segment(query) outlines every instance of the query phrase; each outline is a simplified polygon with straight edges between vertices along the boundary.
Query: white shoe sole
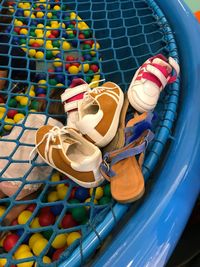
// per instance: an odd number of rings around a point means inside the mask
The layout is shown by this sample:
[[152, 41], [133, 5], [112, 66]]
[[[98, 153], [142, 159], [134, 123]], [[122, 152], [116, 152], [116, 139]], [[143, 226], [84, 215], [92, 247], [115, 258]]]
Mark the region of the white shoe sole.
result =
[[91, 188], [98, 187], [105, 179], [101, 175], [99, 179], [93, 182], [82, 182], [69, 174], [66, 173], [61, 170], [55, 166], [54, 166], [45, 159], [39, 152], [38, 150], [39, 157], [40, 156], [44, 161], [45, 162], [54, 169], [58, 170], [60, 172], [65, 175], [77, 184], [85, 188]]
[[119, 100], [116, 111], [111, 124], [109, 129], [106, 134], [102, 139], [101, 141], [96, 143], [95, 145], [100, 147], [104, 147], [112, 141], [112, 140], [115, 136], [118, 128], [120, 116], [121, 111], [123, 106], [124, 100], [124, 94], [120, 87], [118, 86], [120, 92], [119, 96]]

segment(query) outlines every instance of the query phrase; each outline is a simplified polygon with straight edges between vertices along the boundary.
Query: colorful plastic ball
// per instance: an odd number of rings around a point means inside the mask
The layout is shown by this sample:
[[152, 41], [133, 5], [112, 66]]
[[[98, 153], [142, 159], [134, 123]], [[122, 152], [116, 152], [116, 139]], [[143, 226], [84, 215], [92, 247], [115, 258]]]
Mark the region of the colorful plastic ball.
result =
[[36, 242], [37, 241], [43, 238], [42, 234], [38, 233], [33, 234], [29, 239], [29, 242], [28, 243], [30, 248], [32, 249], [33, 246]]
[[69, 246], [76, 241], [76, 240], [81, 238], [81, 234], [78, 232], [73, 232], [69, 233], [69, 234], [67, 238], [67, 245]]
[[52, 247], [56, 249], [63, 248], [65, 245], [66, 247], [67, 241], [67, 236], [64, 234], [60, 234], [58, 235], [57, 235], [51, 244]]
[[[48, 256], [44, 256], [42, 260], [43, 263], [47, 264], [52, 262], [50, 258]], [[39, 266], [36, 262], [34, 266], [35, 267], [39, 267]]]
[[36, 50], [34, 49], [30, 49], [28, 50], [28, 54], [30, 57], [34, 57], [36, 54]]
[[14, 122], [17, 123], [24, 119], [25, 117], [25, 115], [21, 113], [19, 113], [15, 115], [14, 118]]
[[53, 54], [51, 50], [46, 50], [46, 59], [47, 59], [49, 60], [53, 58]]
[[31, 108], [37, 111], [39, 108], [40, 104], [37, 100], [33, 100], [31, 103]]
[[60, 188], [59, 189], [58, 191], [57, 189], [58, 197], [61, 201], [62, 200], [66, 197], [68, 190], [68, 186], [65, 185]]
[[6, 207], [4, 206], [0, 206], [0, 217], [2, 217], [2, 216], [6, 210]]
[[55, 47], [59, 48], [60, 46], [60, 44], [59, 40], [54, 40], [52, 43], [53, 47]]
[[49, 193], [47, 197], [48, 202], [54, 202], [58, 200], [59, 198], [57, 191], [53, 191]]
[[23, 259], [27, 259], [27, 261], [26, 261], [22, 263], [17, 263], [17, 267], [32, 267], [34, 263], [34, 261], [28, 261], [28, 257], [29, 258], [33, 257], [33, 256], [32, 252], [28, 251], [25, 251], [17, 255], [16, 260]]
[[6, 131], [10, 131], [12, 129], [13, 125], [15, 122], [14, 120], [9, 118], [5, 118], [4, 121], [5, 123], [4, 128]]
[[42, 239], [37, 239], [36, 241], [33, 245], [32, 249], [33, 253], [37, 256], [39, 256], [43, 250], [44, 250], [48, 243], [48, 240], [44, 238], [40, 238]]
[[[58, 30], [52, 30], [51, 33], [56, 37], [58, 37], [60, 35], [60, 31]], [[60, 46], [56, 46], [59, 47], [60, 47]], [[60, 43], [58, 44], [60, 45]]]
[[60, 83], [65, 83], [65, 76], [61, 74], [57, 74], [56, 76], [56, 80]]
[[70, 50], [71, 48], [71, 44], [69, 42], [65, 41], [62, 43], [62, 49], [65, 50]]
[[[39, 43], [35, 41], [31, 46], [35, 48], [39, 48], [40, 46], [40, 44]], [[35, 54], [36, 54], [36, 53], [35, 52]]]
[[17, 110], [8, 110], [7, 115], [7, 117], [13, 119], [16, 114], [18, 113]]
[[55, 58], [54, 62], [53, 63], [54, 66], [57, 67], [61, 67], [62, 66], [62, 62], [59, 58]]
[[4, 103], [5, 101], [3, 97], [4, 96], [0, 96], [0, 103]]
[[59, 259], [61, 254], [62, 254], [65, 249], [66, 248], [62, 248], [58, 249], [53, 253], [52, 260], [55, 261]]
[[20, 102], [20, 105], [24, 106], [28, 105], [29, 100], [28, 97], [25, 96], [21, 98], [19, 102]]
[[41, 213], [39, 216], [39, 223], [41, 226], [45, 226], [52, 225], [55, 223], [55, 218], [54, 214], [50, 211], [49, 212]]
[[111, 196], [110, 184], [106, 184], [103, 189], [104, 193], [104, 196], [108, 197], [112, 197]]
[[[89, 71], [90, 65], [87, 63], [85, 63], [82, 65], [82, 69], [85, 73]], [[80, 66], [81, 68], [81, 65]]]
[[31, 223], [30, 226], [32, 228], [40, 228], [41, 226], [39, 222], [39, 218], [37, 217], [35, 217]]
[[69, 62], [74, 61], [75, 61], [75, 57], [70, 55], [69, 54], [66, 58], [66, 61], [71, 61]]
[[14, 254], [15, 258], [17, 258], [19, 254], [20, 254], [26, 251], [30, 251], [30, 247], [29, 246], [25, 244], [21, 244], [17, 249]]
[[39, 87], [35, 89], [35, 91], [36, 95], [43, 94], [46, 92], [44, 88], [41, 88]]
[[77, 67], [72, 65], [72, 67], [71, 65], [68, 69], [68, 71], [70, 74], [74, 74], [75, 75], [79, 73], [79, 68]]
[[3, 243], [3, 247], [7, 252], [9, 251], [15, 246], [19, 239], [19, 236], [16, 234], [8, 234], [4, 240]]
[[33, 212], [34, 211], [37, 205], [35, 204], [29, 204], [29, 206], [25, 209], [30, 211]]
[[23, 28], [22, 28], [19, 33], [21, 34], [19, 35], [27, 35], [28, 34], [28, 30]]
[[32, 214], [32, 212], [28, 210], [25, 210], [21, 212], [18, 217], [18, 223], [21, 224], [26, 224], [27, 222], [30, 218]]
[[44, 57], [44, 53], [40, 51], [37, 51], [35, 57], [35, 58], [39, 59], [43, 59]]
[[60, 181], [60, 175], [57, 171], [56, 173], [52, 174], [51, 179], [52, 182], [55, 182]]
[[44, 17], [44, 13], [42, 12], [37, 12], [36, 15], [37, 18], [43, 18]]
[[78, 187], [75, 193], [75, 198], [82, 202], [86, 200], [89, 196], [89, 190], [87, 188], [79, 187]]
[[103, 188], [102, 187], [98, 187], [95, 189], [91, 188], [90, 191], [90, 196], [94, 195], [93, 194], [93, 190], [95, 190], [95, 192], [94, 196], [96, 200], [99, 200], [103, 195]]
[[[85, 203], [91, 202], [92, 200], [92, 198], [87, 198], [85, 201]], [[98, 202], [95, 198], [92, 203], [96, 205], [98, 205]], [[90, 207], [85, 207], [88, 208]]]
[[63, 218], [61, 222], [61, 227], [65, 229], [77, 226], [77, 222], [75, 221], [70, 213], [67, 213]]
[[59, 11], [60, 9], [61, 11], [61, 7], [59, 5], [55, 5], [53, 8], [53, 10]]
[[98, 65], [92, 64], [91, 66], [90, 64], [90, 69], [94, 72], [98, 72], [99, 68]]
[[17, 103], [16, 99], [12, 98], [8, 101], [8, 106], [11, 107], [17, 107]]
[[81, 223], [82, 222], [87, 218], [87, 212], [85, 208], [86, 207], [81, 206], [80, 207], [72, 208], [71, 211], [73, 219], [76, 220], [76, 221]]
[[58, 216], [61, 212], [63, 208], [63, 205], [61, 204], [56, 204], [58, 205], [53, 205], [51, 208], [51, 210], [55, 216]]
[[6, 258], [0, 258], [0, 266], [2, 267], [6, 266], [7, 260]]

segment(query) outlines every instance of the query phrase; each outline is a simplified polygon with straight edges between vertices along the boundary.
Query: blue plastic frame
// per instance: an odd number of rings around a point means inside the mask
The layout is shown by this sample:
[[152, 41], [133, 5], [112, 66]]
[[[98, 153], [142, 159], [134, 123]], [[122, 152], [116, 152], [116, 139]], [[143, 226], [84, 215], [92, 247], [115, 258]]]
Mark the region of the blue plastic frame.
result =
[[194, 17], [186, 5], [182, 0], [170, 0], [166, 1], [160, 0], [155, 0], [163, 11], [173, 30], [178, 44], [182, 73], [182, 87], [183, 89], [178, 120], [176, 126], [174, 137], [177, 141], [171, 144], [169, 151], [161, 168], [156, 174], [157, 180], [150, 193], [146, 198], [143, 204], [120, 232], [104, 254], [99, 257], [93, 266], [97, 267], [108, 266], [132, 266], [136, 267], [147, 266], [164, 266], [167, 262], [177, 243], [186, 224], [200, 190], [199, 168], [200, 164], [199, 152], [200, 150], [200, 140], [199, 136], [200, 122], [200, 80], [199, 76], [200, 56], [199, 50], [200, 36], [200, 29], [198, 24]]

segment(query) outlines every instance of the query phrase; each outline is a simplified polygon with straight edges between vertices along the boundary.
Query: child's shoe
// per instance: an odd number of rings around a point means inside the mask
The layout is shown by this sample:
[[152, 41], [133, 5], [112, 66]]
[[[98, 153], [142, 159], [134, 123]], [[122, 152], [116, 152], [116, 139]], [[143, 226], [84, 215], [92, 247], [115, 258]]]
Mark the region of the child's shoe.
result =
[[92, 90], [85, 93], [83, 99], [78, 103], [78, 107], [79, 119], [76, 125], [78, 129], [88, 140], [92, 142], [99, 147], [103, 147], [107, 145], [114, 137], [117, 131], [118, 126], [119, 122], [120, 113], [123, 105], [124, 99], [124, 95], [122, 91], [118, 85], [112, 82], [107, 82], [100, 86], [97, 87]]
[[99, 167], [102, 160], [101, 150], [87, 140], [79, 133], [74, 129], [66, 127], [58, 128], [60, 127], [54, 127], [49, 125], [45, 125], [38, 130], [36, 134], [36, 147], [39, 154], [46, 163], [56, 169], [60, 172], [66, 175], [79, 185], [83, 187], [89, 188], [98, 186], [104, 179], [100, 172]]
[[[163, 55], [159, 54], [147, 60], [138, 70], [134, 76], [132, 81], [128, 89], [128, 96], [130, 104], [139, 112], [146, 112], [150, 111], [154, 109], [156, 105], [160, 95], [160, 93], [168, 83], [172, 83], [176, 81], [176, 79], [179, 74], [180, 70], [178, 63], [171, 57], [167, 60]], [[172, 76], [172, 71], [175, 70], [175, 74], [176, 75]]]
[[67, 114], [67, 126], [72, 128], [76, 128], [75, 123], [77, 120], [78, 122], [78, 113], [77, 111], [78, 107], [78, 103], [83, 97], [84, 93], [90, 90], [90, 88], [88, 84], [83, 80], [80, 78], [78, 78], [73, 80], [69, 88], [67, 88], [63, 94], [61, 96], [61, 100], [64, 105], [64, 109]]

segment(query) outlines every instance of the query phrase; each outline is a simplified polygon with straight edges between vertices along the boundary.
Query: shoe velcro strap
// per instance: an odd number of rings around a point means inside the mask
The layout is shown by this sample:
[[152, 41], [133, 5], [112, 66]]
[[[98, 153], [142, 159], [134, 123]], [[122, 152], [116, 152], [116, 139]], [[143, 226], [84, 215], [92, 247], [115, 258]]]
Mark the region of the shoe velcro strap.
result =
[[[168, 81], [164, 74], [163, 75], [163, 71], [160, 70], [162, 69], [159, 69], [156, 67], [150, 64], [149, 63], [146, 67], [146, 70], [155, 76], [155, 78], [157, 78], [162, 85], [163, 89], [164, 88]], [[153, 80], [151, 81], [156, 83], [156, 81]], [[143, 75], [143, 77], [145, 73], [144, 71]]]
[[114, 171], [112, 170], [112, 166], [124, 159], [143, 153], [146, 149], [148, 145], [149, 142], [154, 138], [154, 134], [149, 129], [143, 141], [140, 145], [135, 146], [135, 141], [121, 149], [117, 150], [113, 152], [107, 153], [104, 156], [103, 161], [100, 166], [101, 171], [104, 176], [105, 173], [105, 178], [111, 178], [115, 176], [116, 175]]
[[70, 112], [68, 111], [76, 110], [78, 107], [78, 101], [81, 101], [79, 100], [75, 100], [73, 101], [68, 103], [64, 103], [64, 108], [65, 112]]
[[168, 82], [168, 83], [172, 83], [176, 81], [177, 77], [178, 76], [180, 72], [180, 68], [178, 63], [175, 61], [177, 60], [175, 60], [171, 57], [169, 57], [169, 63], [173, 68], [175, 71], [175, 75], [171, 76]]
[[65, 91], [61, 96], [61, 101], [62, 103], [68, 100], [73, 97], [74, 97], [79, 94], [83, 93], [91, 89], [89, 88], [88, 84], [83, 84], [78, 86], [77, 86], [73, 88], [69, 88], [65, 90]]

